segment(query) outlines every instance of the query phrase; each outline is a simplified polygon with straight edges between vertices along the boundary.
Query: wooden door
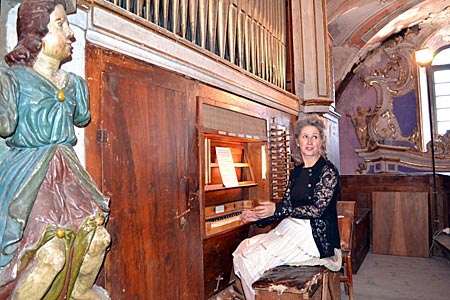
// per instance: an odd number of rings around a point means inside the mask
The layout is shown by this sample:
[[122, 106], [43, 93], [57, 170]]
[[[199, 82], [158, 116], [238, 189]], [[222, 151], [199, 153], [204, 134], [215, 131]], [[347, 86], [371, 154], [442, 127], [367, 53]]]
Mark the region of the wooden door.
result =
[[99, 68], [91, 70], [91, 86], [99, 100], [94, 111], [93, 121], [97, 127], [97, 150], [101, 158], [102, 170], [100, 175], [103, 191], [111, 196], [111, 215], [107, 227], [112, 236], [112, 244], [105, 263], [104, 278], [112, 299], [201, 299], [203, 288], [201, 265], [201, 243], [198, 201], [198, 149], [196, 143], [195, 118], [195, 98], [190, 93], [193, 89], [187, 79], [149, 65], [92, 46], [89, 59]]

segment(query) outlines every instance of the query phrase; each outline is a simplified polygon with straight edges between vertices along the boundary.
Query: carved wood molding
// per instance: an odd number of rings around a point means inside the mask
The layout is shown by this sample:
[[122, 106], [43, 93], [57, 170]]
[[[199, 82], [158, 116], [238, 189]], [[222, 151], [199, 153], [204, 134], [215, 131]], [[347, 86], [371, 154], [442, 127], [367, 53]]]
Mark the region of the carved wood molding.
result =
[[[357, 174], [382, 173], [406, 173], [432, 170], [432, 161], [430, 153], [426, 152], [413, 151], [408, 147], [378, 145], [378, 146], [370, 150], [366, 149], [357, 149], [356, 151], [358, 155], [364, 158], [364, 163], [359, 164], [358, 168], [356, 171]], [[441, 172], [450, 170], [450, 154], [445, 156], [437, 156], [435, 162], [436, 171]]]

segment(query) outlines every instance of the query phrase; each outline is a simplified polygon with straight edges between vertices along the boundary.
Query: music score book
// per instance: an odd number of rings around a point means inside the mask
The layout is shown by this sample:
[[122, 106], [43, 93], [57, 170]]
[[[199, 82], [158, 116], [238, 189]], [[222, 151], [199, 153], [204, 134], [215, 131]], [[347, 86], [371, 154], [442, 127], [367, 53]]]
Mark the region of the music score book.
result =
[[216, 154], [222, 181], [225, 187], [235, 187], [239, 185], [236, 173], [232, 156], [230, 148], [224, 147], [216, 147]]

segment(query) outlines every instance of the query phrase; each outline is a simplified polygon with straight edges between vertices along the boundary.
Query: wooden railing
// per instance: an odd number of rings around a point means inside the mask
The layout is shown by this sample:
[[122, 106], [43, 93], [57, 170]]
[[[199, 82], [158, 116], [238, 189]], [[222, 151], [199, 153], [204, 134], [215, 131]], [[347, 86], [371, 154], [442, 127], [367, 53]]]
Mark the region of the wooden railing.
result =
[[286, 89], [286, 6], [285, 1], [277, 0], [107, 0], [110, 2], [160, 27], [173, 33], [202, 48], [207, 50], [241, 68], [279, 87]]

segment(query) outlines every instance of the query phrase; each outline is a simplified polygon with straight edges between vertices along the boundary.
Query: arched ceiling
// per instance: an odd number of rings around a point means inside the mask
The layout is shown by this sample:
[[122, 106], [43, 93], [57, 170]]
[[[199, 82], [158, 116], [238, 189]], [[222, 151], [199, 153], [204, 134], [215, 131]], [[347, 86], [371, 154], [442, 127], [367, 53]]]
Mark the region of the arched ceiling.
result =
[[334, 72], [336, 88], [339, 88], [340, 84], [355, 65], [365, 58], [370, 51], [377, 47], [391, 36], [405, 29], [416, 25], [434, 27], [429, 32], [441, 31], [440, 36], [450, 45], [450, 0], [335, 0], [326, 0], [328, 29], [332, 39], [332, 51]]

